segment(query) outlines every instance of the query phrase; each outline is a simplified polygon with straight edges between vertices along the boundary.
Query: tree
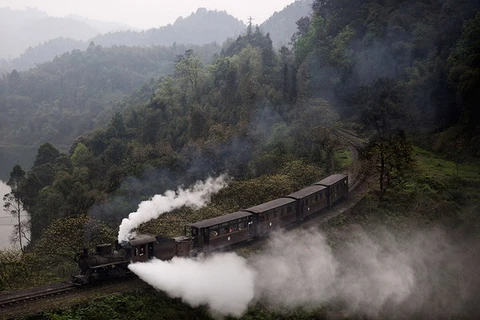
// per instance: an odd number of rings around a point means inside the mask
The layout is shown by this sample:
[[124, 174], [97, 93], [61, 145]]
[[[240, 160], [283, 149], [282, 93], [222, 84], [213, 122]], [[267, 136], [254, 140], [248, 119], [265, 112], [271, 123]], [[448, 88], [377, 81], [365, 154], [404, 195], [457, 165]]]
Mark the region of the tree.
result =
[[471, 132], [478, 127], [478, 123], [480, 119], [480, 110], [479, 106], [480, 96], [480, 13], [477, 13], [475, 18], [465, 24], [465, 27], [461, 37], [450, 55], [448, 59], [449, 67], [449, 78], [450, 84], [457, 90], [457, 96], [461, 106], [462, 121], [467, 124]]
[[13, 238], [18, 240], [22, 253], [24, 249], [22, 241], [23, 238], [29, 242], [30, 241], [26, 234], [26, 229], [27, 225], [24, 223], [22, 223], [22, 212], [24, 212], [24, 208], [23, 203], [21, 200], [21, 188], [24, 184], [26, 180], [25, 176], [25, 172], [20, 165], [15, 165], [11, 173], [10, 174], [10, 178], [7, 183], [11, 188], [11, 192], [3, 196], [4, 206], [4, 211], [12, 215], [17, 219], [17, 223], [15, 226], [15, 232], [16, 236]]
[[186, 51], [184, 55], [180, 55], [177, 59], [175, 66], [175, 70], [178, 77], [191, 91], [193, 96], [194, 102], [199, 103], [200, 96], [199, 95], [200, 86], [203, 78], [204, 78], [204, 71], [202, 63], [199, 57], [194, 54], [192, 49]]
[[43, 255], [60, 258], [69, 261], [73, 262], [76, 254], [84, 248], [93, 249], [98, 243], [110, 243], [114, 241], [115, 236], [114, 231], [103, 223], [86, 215], [79, 215], [77, 216], [55, 220], [45, 231], [37, 245], [36, 249]]
[[324, 161], [329, 171], [334, 171], [334, 157], [333, 152], [338, 143], [334, 138], [333, 132], [339, 119], [338, 113], [334, 112], [330, 104], [326, 101], [322, 99], [315, 99], [307, 102], [298, 112], [298, 117], [295, 122], [295, 136], [297, 140], [296, 148], [300, 155], [308, 157], [314, 161]]
[[407, 140], [404, 131], [399, 131], [390, 135], [376, 136], [366, 147], [364, 151], [364, 157], [370, 163], [370, 167], [378, 174], [378, 186], [377, 195], [379, 200], [382, 202], [387, 191], [394, 183], [402, 183], [407, 175], [413, 168], [415, 161], [413, 157], [413, 149], [411, 145]]
[[413, 151], [411, 144], [407, 140], [404, 131], [400, 129], [406, 117], [405, 112], [404, 100], [405, 98], [404, 89], [396, 80], [389, 78], [378, 78], [370, 86], [362, 86], [356, 96], [357, 104], [361, 110], [361, 120], [367, 130], [373, 130], [373, 136], [364, 151], [364, 156], [378, 176], [378, 186], [377, 195], [379, 200], [382, 201], [387, 191], [393, 184], [402, 182], [406, 175], [412, 168], [414, 164]]
[[39, 147], [34, 163], [34, 166], [41, 166], [47, 164], [52, 163], [59, 157], [60, 153], [53, 145], [47, 142], [46, 142]]
[[261, 85], [263, 67], [261, 54], [259, 50], [250, 45], [243, 49], [238, 56], [236, 56], [234, 61], [238, 72], [239, 83], [237, 93], [240, 95], [242, 103], [247, 107], [251, 108], [255, 107], [255, 103], [257, 99]]
[[34, 286], [44, 282], [49, 278], [48, 271], [44, 270], [36, 254], [32, 252], [23, 253], [22, 251], [11, 249], [0, 250], [0, 291]]

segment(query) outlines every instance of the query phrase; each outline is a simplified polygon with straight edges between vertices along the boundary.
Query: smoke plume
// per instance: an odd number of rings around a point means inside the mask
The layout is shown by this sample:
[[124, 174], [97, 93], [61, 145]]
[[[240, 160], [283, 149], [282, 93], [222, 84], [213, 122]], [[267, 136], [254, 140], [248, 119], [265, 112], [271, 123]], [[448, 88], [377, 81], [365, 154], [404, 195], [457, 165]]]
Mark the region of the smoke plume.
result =
[[371, 318], [424, 319], [437, 319], [457, 317], [475, 317], [480, 310], [477, 297], [480, 292], [480, 282], [475, 271], [480, 262], [480, 247], [478, 242], [456, 240], [446, 232], [437, 228], [412, 232], [408, 237], [397, 235], [382, 228], [370, 228], [368, 232], [360, 228], [342, 235], [342, 242], [333, 247], [329, 245], [325, 237], [317, 230], [298, 230], [285, 234], [281, 233], [273, 235], [264, 252], [249, 259], [249, 263], [257, 273], [255, 292], [255, 299], [264, 302], [279, 309], [302, 307], [340, 306], [341, 312], [345, 315], [359, 315]]
[[212, 195], [216, 193], [227, 185], [227, 178], [224, 174], [216, 178], [209, 178], [204, 182], [200, 181], [186, 190], [179, 187], [177, 191], [168, 190], [162, 195], [155, 195], [150, 201], [144, 201], [140, 203], [136, 212], [130, 213], [128, 218], [123, 219], [119, 229], [118, 240], [120, 242], [128, 240], [130, 232], [141, 224], [157, 218], [162, 214], [181, 207], [186, 206], [194, 208], [200, 208], [209, 202]]
[[171, 297], [180, 297], [186, 302], [193, 306], [208, 304], [211, 309], [218, 314], [239, 316], [243, 314], [254, 295], [254, 271], [247, 265], [247, 261], [233, 253], [219, 254], [203, 259], [196, 260], [176, 257], [170, 261], [152, 260], [151, 262], [130, 264], [129, 268], [143, 280], [160, 290], [166, 291]]
[[359, 227], [340, 234], [343, 239], [334, 246], [330, 245], [325, 236], [319, 230], [295, 230], [288, 233], [274, 233], [263, 251], [245, 259], [233, 253], [212, 255], [204, 260], [198, 260], [174, 258], [171, 262], [155, 260], [151, 262], [131, 264], [130, 269], [153, 286], [194, 306], [207, 303], [216, 313], [239, 316], [247, 309], [250, 303], [260, 302], [278, 310], [291, 310], [299, 307], [337, 309], [331, 317], [355, 315], [370, 318], [417, 319], [474, 318], [480, 311], [478, 300], [480, 292], [480, 280], [477, 275], [477, 268], [480, 264], [480, 252], [478, 242], [461, 241], [441, 229], [436, 228], [414, 232], [406, 236], [400, 236], [380, 228], [371, 228], [367, 231]]

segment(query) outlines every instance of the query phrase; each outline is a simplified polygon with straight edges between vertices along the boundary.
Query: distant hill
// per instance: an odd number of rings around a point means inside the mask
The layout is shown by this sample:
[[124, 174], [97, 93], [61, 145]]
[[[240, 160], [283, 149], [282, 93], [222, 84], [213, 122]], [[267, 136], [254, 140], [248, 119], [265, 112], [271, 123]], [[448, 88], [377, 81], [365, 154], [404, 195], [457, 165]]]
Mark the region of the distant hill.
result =
[[261, 30], [266, 33], [270, 33], [270, 37], [273, 42], [273, 45], [278, 48], [289, 43], [293, 34], [297, 31], [297, 27], [296, 22], [302, 17], [310, 15], [313, 0], [299, 0], [287, 6], [279, 12], [275, 12], [270, 18], [260, 25]]
[[[80, 40], [75, 40], [71, 37], [65, 36], [51, 40], [43, 40], [41, 44], [33, 45], [15, 59], [0, 61], [0, 73], [8, 73], [14, 69], [18, 71], [27, 69], [41, 63], [50, 61], [56, 56], [75, 49], [85, 50], [91, 41], [98, 45], [109, 47], [116, 45], [136, 46], [173, 45], [171, 44], [201, 45], [215, 42], [221, 45], [228, 37], [235, 37], [245, 30], [246, 26], [243, 22], [235, 18], [224, 11], [210, 11], [200, 7], [196, 12], [185, 18], [179, 17], [173, 24], [144, 31], [136, 31], [132, 30], [108, 33], [92, 37], [96, 32], [91, 31], [92, 38], [87, 37], [88, 33], [86, 28], [83, 32], [85, 36]], [[39, 11], [35, 11], [41, 20], [51, 21]], [[112, 23], [110, 27], [117, 27], [120, 25]], [[80, 25], [86, 22], [72, 21]], [[92, 23], [96, 21], [85, 19], [83, 20]], [[31, 16], [33, 12], [28, 11]]]
[[71, 51], [75, 49], [84, 50], [88, 47], [89, 43], [88, 41], [75, 40], [70, 38], [65, 38], [61, 37], [56, 39], [48, 40], [43, 43], [33, 47], [30, 47], [18, 57], [9, 61], [0, 61], [0, 74], [5, 73], [9, 73], [14, 69], [20, 71], [28, 69], [42, 63], [50, 61], [55, 57]]
[[158, 28], [154, 28], [144, 31], [125, 31], [105, 34], [96, 36], [93, 40], [96, 44], [100, 44], [104, 46], [120, 45], [137, 46], [164, 45], [181, 44], [189, 44], [200, 45], [215, 42], [219, 44], [223, 43], [227, 38], [236, 36], [245, 30], [246, 25], [241, 21], [224, 11], [211, 11], [204, 8], [199, 8], [196, 12], [185, 18], [180, 17], [172, 24]]
[[0, 58], [14, 58], [18, 56], [31, 46], [35, 46], [49, 40], [60, 37], [70, 38], [78, 40], [86, 40], [91, 38], [98, 34], [100, 31], [87, 23], [69, 18], [62, 18], [50, 17], [44, 12], [34, 9], [29, 8], [25, 10], [13, 10], [7, 7], [5, 8], [0, 8], [0, 43], [3, 43], [0, 47]]
[[67, 18], [86, 23], [94, 28], [99, 31], [100, 34], [111, 32], [134, 29], [135, 28], [133, 28], [127, 24], [119, 22], [111, 21], [102, 21], [98, 20], [90, 19], [80, 16], [71, 14], [67, 16]]

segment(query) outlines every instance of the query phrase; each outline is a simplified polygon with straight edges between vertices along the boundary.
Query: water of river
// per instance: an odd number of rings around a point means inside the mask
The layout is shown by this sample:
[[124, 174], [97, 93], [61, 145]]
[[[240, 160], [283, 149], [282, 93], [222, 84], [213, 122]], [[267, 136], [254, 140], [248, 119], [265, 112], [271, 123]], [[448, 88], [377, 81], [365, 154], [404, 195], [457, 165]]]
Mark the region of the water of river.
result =
[[[4, 206], [3, 196], [11, 191], [10, 187], [4, 182], [0, 180], [0, 206], [1, 204], [0, 211], [0, 249], [9, 248], [19, 248], [19, 244], [12, 244], [10, 240], [10, 236], [11, 236], [14, 229], [14, 225], [16, 224], [16, 218], [7, 213], [3, 210], [3, 204]], [[26, 213], [23, 214], [26, 216]]]

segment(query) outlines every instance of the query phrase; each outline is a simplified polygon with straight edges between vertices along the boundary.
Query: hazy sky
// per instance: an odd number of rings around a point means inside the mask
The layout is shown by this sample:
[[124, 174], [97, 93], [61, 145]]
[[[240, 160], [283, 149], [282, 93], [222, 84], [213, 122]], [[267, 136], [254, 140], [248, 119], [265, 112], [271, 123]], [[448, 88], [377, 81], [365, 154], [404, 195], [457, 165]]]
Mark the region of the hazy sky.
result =
[[23, 9], [27, 7], [36, 8], [46, 12], [52, 16], [65, 16], [69, 14], [74, 14], [98, 20], [123, 22], [137, 28], [151, 28], [173, 23], [178, 16], [188, 16], [198, 8], [203, 7], [210, 9], [225, 10], [232, 15], [245, 22], [249, 16], [253, 16], [255, 24], [260, 24], [276, 11], [280, 11], [287, 5], [296, 0], [202, 0], [198, 1], [190, 0], [0, 0], [0, 7], [8, 6], [13, 9]]

